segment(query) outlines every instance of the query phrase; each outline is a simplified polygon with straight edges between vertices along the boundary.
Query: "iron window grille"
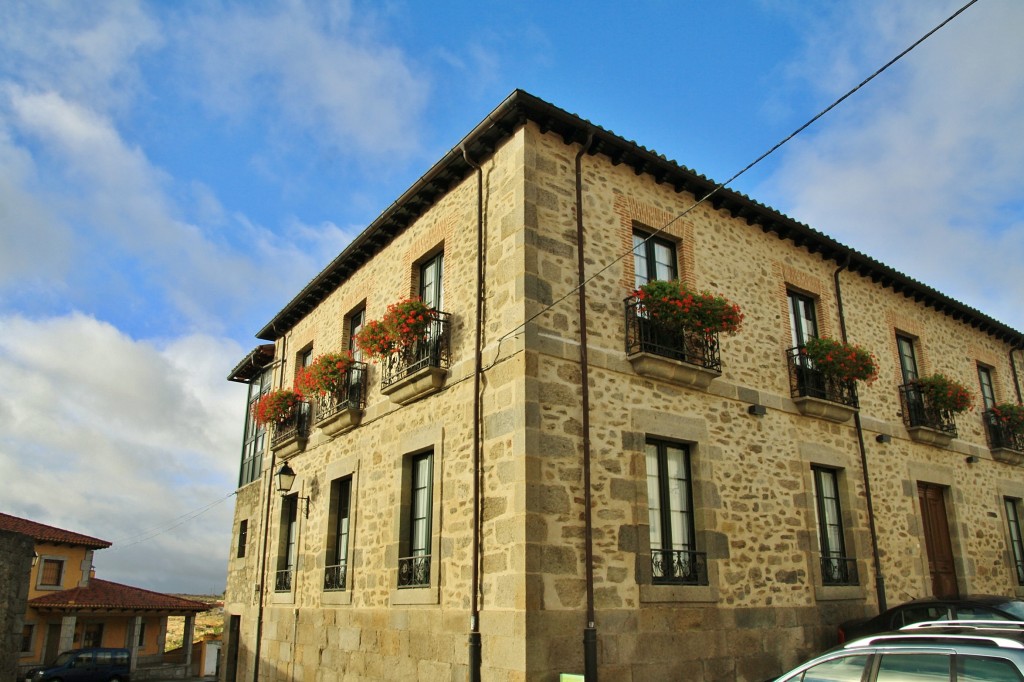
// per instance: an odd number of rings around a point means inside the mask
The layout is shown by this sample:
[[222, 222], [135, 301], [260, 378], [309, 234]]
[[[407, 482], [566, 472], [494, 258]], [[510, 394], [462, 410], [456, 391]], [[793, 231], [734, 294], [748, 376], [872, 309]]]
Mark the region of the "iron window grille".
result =
[[346, 590], [347, 582], [347, 562], [343, 562], [339, 564], [325, 567], [324, 582], [324, 590], [329, 591], [342, 591]]
[[1024, 451], [1024, 433], [1012, 429], [1002, 422], [993, 410], [986, 410], [983, 414], [990, 449], [996, 449], [1003, 448], [1018, 451]]
[[381, 389], [386, 388], [426, 367], [445, 368], [450, 367], [450, 314], [432, 309], [425, 338], [414, 342], [408, 347], [398, 350], [382, 360], [381, 367], [382, 376]]
[[677, 329], [659, 322], [646, 315], [638, 299], [632, 296], [625, 299], [625, 322], [626, 336], [625, 343], [627, 355], [645, 352], [694, 365], [721, 373], [721, 362], [719, 348], [719, 336], [717, 332], [708, 333]]
[[343, 387], [339, 393], [318, 394], [313, 400], [313, 404], [315, 411], [315, 422], [318, 423], [348, 409], [362, 410], [366, 404], [367, 365], [363, 362], [355, 362], [346, 372], [346, 376], [342, 379]]
[[274, 425], [274, 434], [271, 443], [271, 448], [277, 448], [283, 443], [293, 438], [307, 438], [309, 434], [312, 410], [310, 403], [305, 401], [300, 403], [291, 417]]
[[957, 437], [957, 428], [952, 413], [948, 410], [937, 408], [931, 404], [927, 397], [916, 383], [908, 383], [899, 387], [901, 404], [904, 423], [909, 427], [925, 427], [944, 432], [953, 437]]
[[849, 406], [855, 409], [859, 407], [858, 395], [855, 381], [839, 379], [825, 374], [814, 367], [814, 363], [802, 351], [804, 346], [798, 346], [787, 350], [787, 357], [789, 372], [789, 379], [792, 397], [808, 397], [820, 399]]
[[399, 558], [397, 587], [400, 589], [426, 587], [430, 585], [431, 556], [428, 554]]
[[690, 550], [675, 550], [651, 549], [652, 582], [656, 584], [709, 585], [706, 552], [702, 552]]
[[823, 554], [820, 558], [822, 578], [823, 584], [829, 586], [854, 586], [859, 584], [859, 578], [855, 558], [839, 556], [835, 554]]
[[290, 568], [277, 570], [275, 576], [275, 592], [290, 592], [292, 588], [292, 584], [293, 570]]

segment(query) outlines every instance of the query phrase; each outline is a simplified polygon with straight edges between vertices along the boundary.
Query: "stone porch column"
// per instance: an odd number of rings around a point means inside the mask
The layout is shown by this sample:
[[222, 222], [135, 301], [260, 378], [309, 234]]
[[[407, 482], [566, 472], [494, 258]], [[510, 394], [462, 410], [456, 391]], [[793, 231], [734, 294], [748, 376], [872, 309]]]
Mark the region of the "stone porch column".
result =
[[129, 618], [127, 629], [127, 639], [130, 656], [130, 672], [134, 673], [137, 667], [137, 661], [139, 649], [138, 645], [139, 633], [142, 626], [142, 616], [136, 616], [133, 618]]
[[62, 616], [59, 642], [58, 653], [74, 648], [74, 636], [77, 620], [77, 615]]
[[183, 641], [183, 645], [185, 656], [185, 662], [186, 666], [190, 666], [192, 658], [192, 654], [195, 622], [195, 613], [185, 616]]

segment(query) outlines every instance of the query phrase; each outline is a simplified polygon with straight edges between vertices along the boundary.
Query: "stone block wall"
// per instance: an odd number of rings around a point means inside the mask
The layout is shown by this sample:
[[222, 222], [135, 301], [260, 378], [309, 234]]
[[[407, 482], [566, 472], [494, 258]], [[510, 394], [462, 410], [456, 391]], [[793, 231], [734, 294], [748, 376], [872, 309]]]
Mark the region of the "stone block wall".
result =
[[0, 531], [0, 639], [0, 679], [15, 679], [18, 671], [19, 654], [22, 642], [22, 632], [29, 590], [29, 579], [34, 551], [34, 540], [28, 536], [7, 531]]
[[[1024, 497], [1021, 469], [992, 460], [977, 411], [958, 418], [960, 437], [944, 448], [912, 441], [899, 415], [896, 331], [916, 337], [923, 370], [943, 371], [972, 386], [979, 361], [994, 372], [1000, 400], [1013, 399], [1008, 347], [983, 333], [874, 282], [712, 207], [600, 154], [581, 158], [589, 373], [593, 572], [600, 669], [603, 680], [761, 680], [834, 643], [836, 624], [877, 609], [866, 485], [872, 489], [882, 571], [890, 604], [929, 593], [930, 585], [916, 490], [918, 480], [945, 486], [961, 591], [1018, 592], [1009, 557], [1002, 496]], [[270, 505], [261, 651], [260, 680], [465, 679], [472, 574], [473, 372], [476, 288], [476, 176], [458, 183], [276, 342], [281, 386], [291, 385], [298, 353], [311, 346], [315, 355], [345, 347], [345, 317], [362, 306], [376, 319], [389, 303], [415, 292], [416, 264], [443, 249], [445, 311], [451, 314], [452, 364], [440, 391], [400, 407], [380, 392], [380, 369], [370, 366], [368, 403], [357, 428], [330, 438], [317, 429], [289, 463], [299, 475], [292, 492], [310, 501], [298, 518], [299, 561], [292, 591], [274, 593], [273, 579], [282, 545], [281, 498], [264, 487], [279, 458], [265, 457], [265, 478], [239, 491], [235, 520], [248, 519], [247, 557], [231, 556], [226, 614], [243, 616], [238, 680], [251, 673], [261, 581], [259, 550], [266, 503]], [[582, 389], [574, 168], [579, 147], [528, 122], [497, 148], [483, 166], [485, 279], [483, 291], [481, 622], [484, 680], [557, 680], [559, 672], [581, 672], [586, 608]], [[747, 316], [741, 333], [721, 339], [722, 373], [705, 390], [638, 373], [625, 352], [624, 302], [633, 286], [632, 230], [663, 231], [676, 242], [681, 279], [738, 301]], [[849, 337], [879, 357], [880, 377], [860, 392], [867, 481], [854, 420], [841, 423], [803, 415], [790, 396], [785, 351], [791, 345], [787, 290], [815, 297], [821, 335], [839, 336], [838, 278]], [[652, 585], [645, 454], [647, 438], [666, 439], [689, 447], [698, 548], [708, 554], [708, 586]], [[409, 456], [429, 448], [434, 454], [431, 586], [403, 591], [396, 584]], [[812, 465], [837, 469], [847, 553], [856, 559], [858, 585], [823, 585]], [[353, 478], [348, 586], [343, 594], [322, 589], [331, 527], [331, 482], [345, 475]], [[764, 417], [747, 414], [752, 403], [767, 407]]]

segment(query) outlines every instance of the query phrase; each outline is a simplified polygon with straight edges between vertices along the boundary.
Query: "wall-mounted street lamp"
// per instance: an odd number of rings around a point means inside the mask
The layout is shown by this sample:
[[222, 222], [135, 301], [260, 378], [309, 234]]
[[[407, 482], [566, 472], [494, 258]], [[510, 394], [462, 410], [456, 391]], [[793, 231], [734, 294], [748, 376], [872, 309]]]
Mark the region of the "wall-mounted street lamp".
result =
[[767, 411], [766, 407], [760, 404], [753, 404], [749, 405], [747, 410], [748, 414], [755, 416], [764, 416]]
[[891, 436], [888, 434], [878, 434], [875, 439], [878, 443], [882, 444], [886, 444], [891, 442]]
[[[283, 496], [288, 495], [296, 479], [296, 475], [287, 462], [284, 462], [276, 474], [277, 480], [277, 490]], [[305, 502], [304, 516], [308, 518], [310, 498], [298, 496], [297, 499]]]

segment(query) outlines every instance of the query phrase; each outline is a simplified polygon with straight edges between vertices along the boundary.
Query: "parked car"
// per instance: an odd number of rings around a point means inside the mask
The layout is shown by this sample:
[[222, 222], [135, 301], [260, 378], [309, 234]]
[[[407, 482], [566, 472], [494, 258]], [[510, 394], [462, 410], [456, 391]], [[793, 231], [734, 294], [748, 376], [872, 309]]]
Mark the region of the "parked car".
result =
[[954, 599], [925, 598], [911, 601], [891, 608], [874, 617], [847, 621], [840, 625], [838, 631], [838, 640], [840, 644], [860, 637], [877, 633], [898, 630], [906, 625], [924, 621], [961, 620], [1017, 620], [1024, 621], [1024, 600], [992, 595], [977, 595]]
[[127, 648], [83, 648], [60, 653], [51, 665], [30, 670], [25, 677], [25, 682], [42, 682], [59, 680], [63, 682], [130, 682], [130, 655]]
[[948, 682], [954, 679], [958, 682], [1021, 682], [1024, 678], [1024, 622], [1013, 621], [1002, 623], [975, 621], [968, 622], [932, 621], [912, 625], [897, 632], [878, 634], [848, 642], [821, 655], [776, 678], [775, 682]]

